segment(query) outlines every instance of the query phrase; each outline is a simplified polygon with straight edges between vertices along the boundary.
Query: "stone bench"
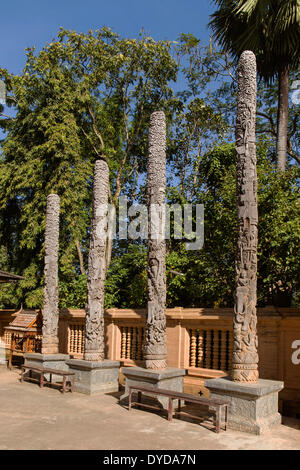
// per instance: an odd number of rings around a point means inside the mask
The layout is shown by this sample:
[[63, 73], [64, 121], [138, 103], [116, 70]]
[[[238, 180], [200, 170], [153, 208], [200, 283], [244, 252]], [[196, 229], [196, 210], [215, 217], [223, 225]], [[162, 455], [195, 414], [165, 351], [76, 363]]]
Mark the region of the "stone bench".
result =
[[[158, 408], [141, 402], [142, 394], [143, 393], [168, 397], [169, 401], [168, 412], [168, 420], [171, 421], [173, 417], [174, 410], [173, 409], [173, 400], [178, 400], [178, 407], [176, 413], [182, 413], [181, 408], [181, 402], [193, 403], [206, 406], [215, 411], [216, 417], [215, 422], [216, 428], [216, 432], [219, 433], [222, 423], [222, 409], [224, 409], [224, 431], [227, 427], [228, 407], [229, 406], [228, 402], [221, 400], [199, 397], [190, 394], [164, 389], [156, 388], [149, 386], [129, 385], [129, 404], [128, 408], [130, 412], [132, 404], [133, 404], [154, 409]], [[132, 400], [132, 395], [133, 391], [137, 391], [138, 396], [137, 402]], [[188, 414], [190, 417], [199, 418]]]

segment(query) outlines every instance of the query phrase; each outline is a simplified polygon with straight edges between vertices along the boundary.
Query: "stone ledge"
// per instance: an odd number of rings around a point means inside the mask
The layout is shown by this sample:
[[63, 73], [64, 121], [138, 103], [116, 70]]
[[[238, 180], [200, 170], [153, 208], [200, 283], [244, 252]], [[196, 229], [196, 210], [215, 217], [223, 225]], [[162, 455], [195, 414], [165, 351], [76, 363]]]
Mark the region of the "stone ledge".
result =
[[70, 359], [66, 361], [67, 364], [74, 369], [87, 370], [105, 369], [118, 368], [120, 367], [120, 361], [104, 360], [100, 362], [86, 361], [87, 360], [77, 359]]
[[256, 397], [258, 398], [272, 393], [281, 391], [284, 387], [284, 383], [279, 381], [274, 381], [262, 379], [259, 379], [257, 383], [252, 384], [248, 383], [241, 383], [232, 381], [227, 377], [222, 378], [209, 379], [205, 381], [205, 385], [208, 389], [222, 391], [226, 394], [226, 392], [233, 394], [241, 395], [245, 396], [247, 395], [252, 399]]
[[52, 354], [34, 353], [24, 353], [24, 358], [29, 360], [48, 361], [64, 361], [69, 360], [70, 356], [69, 354], [64, 354], [60, 353], [56, 354]]
[[158, 369], [149, 369], [138, 367], [123, 367], [121, 371], [126, 377], [140, 377], [143, 379], [151, 379], [151, 381], [158, 381], [175, 377], [184, 376], [187, 374], [185, 369], [174, 368]]

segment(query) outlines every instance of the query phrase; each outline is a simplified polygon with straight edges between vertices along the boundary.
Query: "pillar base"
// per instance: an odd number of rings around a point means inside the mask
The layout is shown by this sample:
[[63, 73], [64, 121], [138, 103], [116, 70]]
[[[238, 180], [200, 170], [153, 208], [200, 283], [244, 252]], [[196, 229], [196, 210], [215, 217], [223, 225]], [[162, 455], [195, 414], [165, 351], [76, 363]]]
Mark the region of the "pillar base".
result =
[[83, 360], [72, 359], [67, 361], [69, 367], [69, 371], [75, 373], [75, 381], [74, 390], [77, 392], [89, 395], [104, 393], [117, 392], [119, 389], [119, 372], [120, 362], [118, 361], [104, 360], [100, 362], [96, 362]]
[[[54, 354], [32, 353], [24, 353], [24, 363], [25, 365], [49, 368], [59, 370], [68, 371], [68, 366], [65, 362], [71, 357], [67, 354]], [[58, 382], [62, 382], [63, 379], [62, 376], [57, 375], [53, 375], [53, 381]], [[50, 374], [45, 374], [45, 379], [50, 379]], [[28, 372], [24, 375], [27, 376]], [[32, 374], [34, 378], [35, 374]]]
[[220, 378], [216, 379], [209, 379], [205, 381], [205, 385], [210, 391], [210, 398], [225, 399], [230, 404], [228, 412], [228, 428], [258, 435], [270, 430], [274, 426], [281, 424], [281, 416], [278, 412], [278, 393], [284, 387], [284, 382], [259, 379], [256, 384], [234, 382], [227, 378]]
[[[186, 373], [185, 369], [173, 368], [160, 369], [156, 370], [137, 367], [126, 367], [121, 369], [126, 379], [125, 389], [125, 393], [121, 396], [120, 401], [123, 404], [128, 403], [128, 391], [130, 385], [151, 385], [155, 387], [174, 391], [183, 392], [183, 379]], [[150, 395], [151, 399], [158, 404], [164, 409], [168, 409], [168, 397], [154, 397]]]

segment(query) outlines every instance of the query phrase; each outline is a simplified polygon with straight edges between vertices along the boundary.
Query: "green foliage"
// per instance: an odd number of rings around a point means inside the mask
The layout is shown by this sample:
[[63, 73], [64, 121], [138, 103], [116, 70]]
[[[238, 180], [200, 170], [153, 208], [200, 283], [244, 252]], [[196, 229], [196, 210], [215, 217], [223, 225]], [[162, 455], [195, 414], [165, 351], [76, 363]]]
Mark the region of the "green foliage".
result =
[[210, 25], [217, 39], [224, 48], [232, 54], [237, 57], [245, 50], [251, 50], [255, 53], [257, 58], [258, 70], [262, 77], [268, 81], [272, 80], [279, 70], [281, 65], [287, 63], [295, 69], [299, 64], [300, 42], [300, 6], [298, 0], [214, 0], [219, 8], [212, 14]]
[[[144, 171], [147, 140], [147, 129], [150, 113], [157, 108], [168, 108], [172, 92], [168, 85], [169, 81], [176, 79], [177, 65], [170, 55], [170, 43], [142, 36], [138, 39], [122, 39], [106, 27], [94, 33], [82, 34], [61, 29], [56, 40], [45, 47], [36, 56], [34, 48], [27, 49], [27, 63], [21, 76], [13, 76], [4, 70], [0, 71], [10, 93], [9, 104], [15, 107], [16, 115], [14, 119], [1, 119], [0, 124], [6, 133], [2, 146], [0, 165], [0, 243], [8, 253], [7, 268], [24, 275], [26, 279], [12, 289], [19, 301], [31, 307], [41, 305], [42, 300], [44, 240], [46, 196], [53, 191], [61, 197], [59, 272], [62, 291], [61, 302], [75, 304], [82, 295], [84, 270], [79, 266], [78, 248], [81, 252], [86, 267], [89, 241], [89, 229], [91, 210], [91, 180], [94, 161], [98, 158], [106, 158], [110, 166], [111, 202], [115, 202], [122, 191], [132, 193], [139, 173]], [[7, 306], [7, 298], [0, 293], [0, 302]], [[75, 289], [74, 296], [67, 292], [67, 284]]]
[[146, 270], [147, 260], [146, 250], [141, 246], [132, 244], [128, 247], [128, 251], [121, 253], [113, 258], [109, 269], [105, 287], [105, 308], [116, 307], [125, 308], [138, 307], [143, 308], [146, 304], [146, 296], [147, 274]]

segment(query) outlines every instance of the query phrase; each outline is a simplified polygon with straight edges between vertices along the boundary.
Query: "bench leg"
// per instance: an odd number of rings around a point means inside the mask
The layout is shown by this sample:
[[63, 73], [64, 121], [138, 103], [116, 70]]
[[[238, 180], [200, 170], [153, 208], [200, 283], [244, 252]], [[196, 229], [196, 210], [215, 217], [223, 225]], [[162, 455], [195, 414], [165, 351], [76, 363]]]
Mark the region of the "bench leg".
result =
[[9, 358], [8, 365], [9, 370], [13, 369], [12, 368], [12, 352], [11, 350]]
[[62, 393], [64, 394], [66, 390], [66, 376], [63, 376], [63, 382]]
[[25, 369], [22, 368], [21, 377], [20, 382], [24, 382], [23, 381]]
[[132, 403], [132, 391], [133, 390], [129, 389], [129, 398], [128, 407], [128, 411], [132, 410], [131, 409]]
[[137, 398], [138, 403], [141, 403], [142, 392], [140, 391], [138, 391], [138, 400]]
[[181, 410], [181, 399], [178, 399], [178, 412], [182, 411]]
[[216, 410], [216, 433], [219, 433], [220, 431], [220, 415], [221, 415], [220, 411], [220, 407], [217, 407]]
[[74, 391], [74, 387], [75, 377], [73, 376], [71, 376], [71, 393], [75, 392]]
[[41, 372], [40, 377], [40, 388], [43, 388], [44, 382], [44, 377], [43, 372]]
[[224, 428], [225, 432], [227, 430], [228, 414], [228, 405], [225, 405], [225, 419]]
[[172, 421], [173, 411], [173, 400], [170, 396], [169, 399], [168, 414], [168, 421]]

